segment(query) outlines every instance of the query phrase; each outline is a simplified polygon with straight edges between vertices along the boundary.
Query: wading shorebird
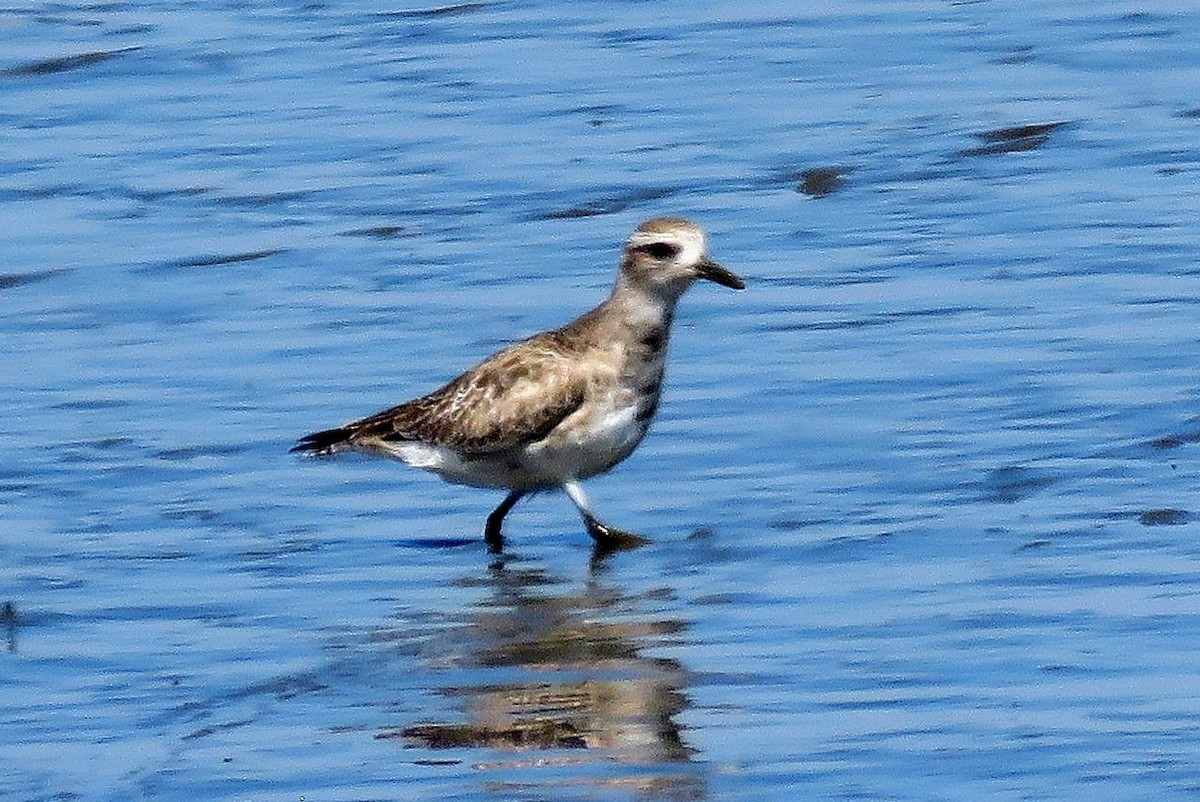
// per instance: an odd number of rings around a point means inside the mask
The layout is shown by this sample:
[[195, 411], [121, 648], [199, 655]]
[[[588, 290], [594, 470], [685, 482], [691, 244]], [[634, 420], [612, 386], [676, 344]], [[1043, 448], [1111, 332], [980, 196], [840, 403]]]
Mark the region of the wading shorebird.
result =
[[606, 472], [628, 457], [645, 435], [659, 403], [672, 318], [677, 301], [696, 279], [705, 279], [739, 291], [744, 281], [709, 258], [703, 229], [687, 220], [662, 216], [642, 223], [627, 240], [613, 291], [600, 305], [559, 329], [541, 333], [502, 349], [435, 392], [348, 424], [304, 436], [291, 451], [328, 455], [343, 451], [357, 451], [397, 459], [458, 484], [510, 491], [487, 519], [483, 536], [494, 553], [503, 549], [502, 519], [526, 494], [561, 488], [570, 496], [601, 553], [634, 546], [644, 539], [602, 523], [593, 512], [579, 481]]

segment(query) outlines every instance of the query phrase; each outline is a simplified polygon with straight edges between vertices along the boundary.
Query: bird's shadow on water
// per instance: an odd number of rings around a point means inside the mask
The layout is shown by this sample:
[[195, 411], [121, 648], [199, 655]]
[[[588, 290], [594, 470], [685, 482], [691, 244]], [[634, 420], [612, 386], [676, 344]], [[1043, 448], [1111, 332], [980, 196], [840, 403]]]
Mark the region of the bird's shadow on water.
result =
[[689, 625], [672, 611], [662, 610], [662, 587], [632, 592], [594, 566], [579, 581], [557, 574], [512, 552], [494, 556], [489, 565], [454, 582], [458, 588], [482, 592], [479, 601], [463, 612], [459, 624], [441, 633], [422, 650], [433, 694], [450, 702], [434, 715], [422, 715], [400, 726], [383, 728], [374, 736], [417, 751], [413, 761], [420, 766], [465, 761], [481, 772], [480, 781], [493, 794], [532, 793], [568, 788], [624, 790], [639, 798], [700, 799], [708, 796], [704, 772], [687, 743], [677, 717], [688, 706], [689, 671], [676, 659], [647, 655], [651, 649], [678, 642]]
[[[541, 560], [513, 551], [487, 559], [480, 539], [424, 540], [426, 546], [478, 549], [450, 578], [426, 585], [417, 598], [407, 597], [393, 617], [327, 629], [326, 660], [312, 669], [267, 678], [205, 698], [187, 699], [147, 723], [154, 728], [179, 728], [181, 752], [240, 727], [273, 726], [265, 717], [279, 707], [296, 705], [326, 733], [369, 734], [373, 744], [362, 759], [379, 749], [395, 751], [396, 776], [441, 787], [454, 776], [472, 798], [571, 798], [610, 794], [642, 799], [699, 800], [709, 797], [709, 769], [688, 743], [680, 718], [690, 703], [691, 670], [662, 651], [685, 644], [690, 624], [681, 614], [675, 591], [656, 576], [590, 567], [550, 571]], [[378, 711], [363, 719], [362, 710]]]

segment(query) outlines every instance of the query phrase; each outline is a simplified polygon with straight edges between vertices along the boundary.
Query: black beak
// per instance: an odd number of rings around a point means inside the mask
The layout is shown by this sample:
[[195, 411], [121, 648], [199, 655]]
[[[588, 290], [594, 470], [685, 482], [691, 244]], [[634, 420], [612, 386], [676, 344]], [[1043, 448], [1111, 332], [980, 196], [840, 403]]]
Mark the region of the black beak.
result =
[[717, 263], [705, 257], [697, 266], [697, 273], [700, 278], [706, 279], [733, 289], [740, 290], [746, 288], [743, 280]]

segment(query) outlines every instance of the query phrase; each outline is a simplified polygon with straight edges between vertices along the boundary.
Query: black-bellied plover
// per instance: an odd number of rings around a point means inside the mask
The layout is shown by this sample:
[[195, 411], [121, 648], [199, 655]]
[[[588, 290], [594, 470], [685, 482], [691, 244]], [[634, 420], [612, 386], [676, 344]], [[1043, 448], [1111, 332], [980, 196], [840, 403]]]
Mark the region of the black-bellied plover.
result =
[[600, 305], [560, 329], [541, 333], [499, 351], [435, 392], [340, 427], [307, 435], [291, 450], [325, 455], [350, 450], [395, 458], [455, 483], [510, 491], [487, 519], [484, 535], [493, 552], [502, 548], [501, 525], [506, 514], [525, 494], [562, 487], [574, 502], [598, 548], [605, 551], [640, 544], [640, 537], [602, 523], [593, 513], [579, 481], [608, 471], [629, 455], [645, 435], [659, 402], [672, 316], [678, 299], [696, 279], [706, 279], [733, 289], [744, 289], [743, 280], [708, 258], [704, 230], [681, 218], [659, 217], [641, 224], [627, 240], [614, 289]]

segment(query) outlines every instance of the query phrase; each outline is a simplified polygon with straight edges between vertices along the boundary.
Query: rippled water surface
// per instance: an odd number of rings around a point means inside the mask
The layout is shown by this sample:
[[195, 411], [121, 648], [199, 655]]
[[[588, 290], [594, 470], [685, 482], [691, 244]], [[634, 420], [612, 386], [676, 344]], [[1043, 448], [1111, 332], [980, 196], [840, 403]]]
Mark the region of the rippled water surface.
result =
[[[1200, 11], [1190, 1], [714, 3], [491, 2], [364, 9], [357, 4], [134, 3], [11, 5], [0, 11], [0, 359], [0, 444], [0, 797], [17, 800], [762, 799], [921, 800], [1194, 800], [1200, 792], [1200, 408], [1200, 326]], [[644, 218], [669, 212], [703, 223], [717, 259], [748, 278], [746, 293], [698, 285], [679, 307], [668, 386], [657, 425], [634, 458], [587, 486], [605, 519], [652, 537], [652, 545], [596, 562], [570, 502], [553, 493], [526, 501], [509, 517], [507, 554], [489, 557], [478, 533], [498, 494], [446, 485], [402, 466], [361, 459], [305, 460], [286, 453], [295, 437], [430, 390], [504, 342], [569, 320], [607, 292], [621, 240]]]

